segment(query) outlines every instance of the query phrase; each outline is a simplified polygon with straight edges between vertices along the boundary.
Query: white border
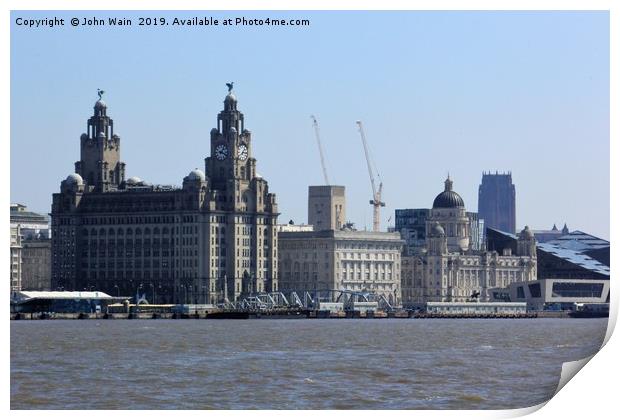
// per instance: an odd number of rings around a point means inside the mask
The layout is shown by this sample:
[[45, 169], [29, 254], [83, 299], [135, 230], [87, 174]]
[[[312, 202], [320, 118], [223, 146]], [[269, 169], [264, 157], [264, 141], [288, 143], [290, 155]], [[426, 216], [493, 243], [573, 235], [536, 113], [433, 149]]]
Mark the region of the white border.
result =
[[[618, 115], [618, 45], [619, 6], [612, 0], [523, 0], [517, 1], [481, 0], [407, 1], [385, 0], [380, 1], [360, 0], [354, 2], [338, 0], [304, 0], [294, 1], [274, 0], [257, 2], [249, 0], [223, 1], [176, 0], [172, 1], [159, 0], [143, 1], [113, 0], [90, 2], [74, 0], [4, 0], [0, 7], [4, 13], [0, 25], [0, 57], [8, 58], [0, 68], [3, 89], [0, 101], [0, 136], [2, 140], [1, 169], [4, 181], [0, 187], [2, 196], [9, 198], [10, 80], [9, 70], [10, 44], [10, 10], [242, 10], [347, 10], [354, 5], [356, 9], [369, 10], [609, 10], [611, 31], [610, 116]], [[531, 417], [548, 418], [553, 415], [562, 418], [606, 418], [615, 411], [617, 396], [615, 386], [617, 382], [619, 345], [617, 337], [610, 337], [616, 322], [619, 301], [617, 293], [612, 293], [612, 311], [606, 339], [608, 344], [591, 361], [575, 380], [570, 381], [543, 409], [534, 413]], [[516, 417], [534, 412], [546, 404], [518, 410], [486, 411], [400, 411], [380, 412], [372, 411], [349, 413], [327, 411], [319, 412], [264, 411], [259, 413], [185, 411], [182, 415], [188, 418], [253, 416], [276, 418], [294, 417], [301, 419], [315, 419], [317, 415], [325, 416], [352, 416], [366, 418], [385, 416], [404, 418], [413, 415], [428, 418], [463, 418], [467, 419]], [[10, 416], [17, 418], [30, 418], [42, 416], [53, 418], [81, 417], [85, 415], [103, 418], [116, 417], [132, 417], [145, 415], [159, 417], [175, 415], [167, 412], [110, 412], [104, 411], [84, 413], [78, 412], [32, 412], [10, 412]], [[3, 388], [5, 410], [9, 411], [10, 401], [9, 368], [10, 354], [9, 339], [2, 348], [5, 362]], [[617, 124], [611, 117], [611, 180], [617, 179], [619, 172], [613, 164], [618, 163]], [[617, 195], [611, 182], [611, 215], [617, 211]], [[612, 218], [610, 236], [612, 243], [617, 237], [618, 227]], [[617, 247], [612, 247], [612, 262], [620, 261]], [[5, 337], [9, 334], [9, 323], [7, 316], [2, 325]], [[8, 200], [4, 200], [4, 220], [8, 221]], [[5, 239], [9, 236], [8, 222], [3, 227]], [[4, 273], [8, 271], [8, 259], [3, 260]]]

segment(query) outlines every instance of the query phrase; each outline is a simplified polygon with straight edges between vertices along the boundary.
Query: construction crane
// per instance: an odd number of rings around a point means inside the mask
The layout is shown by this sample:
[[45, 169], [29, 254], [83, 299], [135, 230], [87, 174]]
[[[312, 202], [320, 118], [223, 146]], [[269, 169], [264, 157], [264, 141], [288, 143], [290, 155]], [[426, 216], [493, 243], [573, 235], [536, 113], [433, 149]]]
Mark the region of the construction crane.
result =
[[319, 150], [321, 163], [324, 177], [325, 185], [330, 185], [328, 177], [327, 170], [324, 158], [324, 155], [321, 143], [318, 123], [314, 115], [310, 116], [313, 121], [313, 125], [318, 146]]
[[377, 170], [377, 176], [379, 180], [379, 187], [376, 189], [375, 179], [373, 173], [373, 166], [371, 162], [366, 139], [362, 123], [359, 119], [356, 123], [358, 126], [364, 149], [368, 170], [373, 193], [373, 199], [368, 202], [373, 206], [373, 232], [380, 232], [380, 208], [385, 206], [385, 203], [381, 201], [382, 189], [382, 182], [379, 174]]

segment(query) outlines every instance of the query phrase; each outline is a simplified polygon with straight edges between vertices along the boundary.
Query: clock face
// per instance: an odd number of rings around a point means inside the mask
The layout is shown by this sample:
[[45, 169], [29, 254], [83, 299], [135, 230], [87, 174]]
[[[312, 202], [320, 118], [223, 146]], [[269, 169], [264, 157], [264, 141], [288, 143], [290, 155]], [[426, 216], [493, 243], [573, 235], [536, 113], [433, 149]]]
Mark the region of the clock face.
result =
[[246, 145], [245, 144], [241, 144], [238, 148], [238, 158], [241, 160], [246, 160], [248, 156], [248, 149]]
[[215, 147], [215, 155], [216, 159], [221, 161], [225, 159], [228, 155], [228, 150], [226, 146], [227, 145], [221, 144]]

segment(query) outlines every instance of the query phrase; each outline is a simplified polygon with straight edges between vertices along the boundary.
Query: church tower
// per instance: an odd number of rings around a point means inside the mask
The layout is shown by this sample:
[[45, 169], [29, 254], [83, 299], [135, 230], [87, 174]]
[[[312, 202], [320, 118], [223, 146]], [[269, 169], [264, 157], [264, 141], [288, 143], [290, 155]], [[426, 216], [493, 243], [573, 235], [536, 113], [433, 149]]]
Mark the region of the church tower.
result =
[[93, 116], [88, 119], [87, 126], [87, 132], [82, 134], [80, 140], [80, 161], [75, 163], [75, 172], [81, 176], [85, 183], [85, 191], [104, 192], [117, 189], [125, 177], [125, 164], [120, 161], [120, 137], [113, 132], [113, 121], [107, 114], [107, 106], [101, 98], [103, 91], [99, 91], [99, 100], [95, 103]]

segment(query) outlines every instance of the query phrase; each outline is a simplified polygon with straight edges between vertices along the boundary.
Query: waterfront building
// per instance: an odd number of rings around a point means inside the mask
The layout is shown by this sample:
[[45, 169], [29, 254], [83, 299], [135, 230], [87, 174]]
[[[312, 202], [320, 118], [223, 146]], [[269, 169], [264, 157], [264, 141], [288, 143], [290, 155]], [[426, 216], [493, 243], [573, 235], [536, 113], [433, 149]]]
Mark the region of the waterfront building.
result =
[[490, 300], [489, 289], [495, 287], [503, 287], [515, 281], [527, 281], [536, 278], [536, 242], [531, 231], [526, 227], [519, 235], [515, 249], [505, 248], [498, 251], [483, 244], [482, 250], [471, 249], [471, 224], [462, 199], [453, 189], [453, 182], [449, 177], [445, 182], [445, 188], [435, 199], [429, 216], [426, 221], [427, 227], [426, 246], [418, 255], [403, 256], [402, 267], [402, 297], [404, 306], [415, 307], [422, 307], [428, 302], [464, 302], [475, 299], [485, 302]]
[[537, 245], [538, 267], [538, 272], [539, 278], [548, 279], [610, 279], [610, 268], [593, 258], [582, 252], [571, 249], [563, 248], [553, 244], [547, 243], [543, 243]]
[[516, 194], [515, 187], [512, 181], [511, 173], [501, 173], [496, 172], [495, 174], [489, 173], [483, 173], [482, 181], [479, 187], [478, 204], [478, 210], [479, 218], [484, 220], [486, 226], [507, 232], [516, 233]]
[[555, 224], [550, 230], [532, 230], [538, 243], [543, 243], [551, 241], [569, 233], [569, 229], [565, 223], [563, 230], [559, 230]]
[[511, 283], [505, 290], [495, 290], [491, 293], [500, 300], [508, 300], [512, 302], [525, 302], [528, 309], [538, 311], [553, 307], [564, 310], [572, 310], [575, 304], [588, 304], [592, 303], [599, 304], [608, 303], [610, 296], [610, 279], [595, 280], [574, 278], [566, 279], [550, 279], [544, 278], [532, 281]]
[[610, 242], [606, 240], [584, 232], [577, 230], [567, 233], [568, 230], [565, 225], [564, 233], [560, 236], [547, 242], [549, 244], [557, 246], [561, 248], [574, 250], [582, 253], [608, 267], [610, 266]]
[[[610, 279], [610, 267], [587, 254], [588, 250], [580, 251], [569, 248], [564, 248], [558, 245], [546, 242], [548, 243], [537, 243], [536, 247], [537, 263], [537, 272], [538, 278], [547, 279]], [[504, 232], [489, 228], [487, 231], [487, 248], [505, 252], [517, 253], [518, 248], [518, 236]], [[608, 248], [598, 248], [603, 251], [610, 249]]]
[[313, 225], [315, 230], [338, 230], [344, 225], [346, 218], [346, 207], [345, 186], [324, 185], [319, 186], [308, 186], [308, 224]]
[[10, 227], [10, 288], [11, 292], [16, 292], [21, 290], [22, 282], [22, 239], [19, 225], [13, 226], [12, 224]]
[[12, 285], [11, 290], [49, 290], [51, 286], [51, 245], [49, 223], [48, 216], [29, 211], [26, 206], [19, 204], [10, 204], [11, 241], [11, 255], [12, 266], [11, 271]]
[[468, 217], [470, 226], [469, 229], [470, 242], [470, 246], [472, 250], [479, 251], [484, 250], [485, 238], [485, 221], [479, 218], [479, 214], [476, 212], [466, 212], [466, 216]]
[[292, 220], [287, 224], [278, 224], [277, 227], [277, 231], [278, 233], [283, 232], [310, 232], [314, 231], [314, 229], [313, 225], [309, 225], [303, 224], [300, 225], [294, 224]]
[[404, 244], [398, 233], [358, 231], [347, 229], [304, 232], [279, 232], [278, 239], [280, 290], [287, 292], [294, 291], [301, 295], [307, 291], [311, 294], [317, 291], [336, 290], [366, 291], [382, 295], [391, 305], [399, 305], [401, 300], [401, 260], [401, 250]]
[[33, 240], [50, 239], [50, 234], [49, 221], [48, 216], [34, 212], [28, 210], [26, 206], [22, 204], [15, 203], [10, 205], [10, 220], [11, 226], [15, 226], [19, 225], [22, 237], [25, 240]]
[[395, 209], [395, 231], [400, 233], [402, 238], [405, 242], [404, 255], [413, 255], [419, 252], [426, 245], [426, 221], [430, 214], [430, 209], [422, 208], [416, 209]]
[[126, 299], [126, 297], [113, 297], [107, 294], [97, 291], [23, 291], [11, 293], [11, 312], [30, 313], [87, 313], [106, 312], [106, 307], [111, 304]]
[[182, 186], [153, 185], [135, 176], [125, 179], [126, 165], [121, 160], [121, 140], [113, 129], [113, 121], [108, 115], [108, 106], [100, 99], [95, 103], [94, 112], [87, 122], [88, 131], [80, 136], [80, 160], [75, 163], [75, 170], [61, 183], [60, 192], [53, 195], [52, 214], [52, 285], [55, 290], [100, 290], [109, 294], [131, 296], [150, 291], [158, 303], [213, 303], [228, 299], [233, 300], [244, 294], [256, 291], [274, 291], [278, 289], [276, 226], [278, 213], [275, 194], [269, 192], [268, 183], [256, 171], [256, 160], [253, 154], [251, 132], [245, 128], [245, 117], [237, 108], [237, 99], [231, 88], [224, 100], [224, 109], [217, 115], [217, 126], [210, 131], [210, 155], [205, 158], [204, 170], [194, 169], [183, 179]]
[[36, 291], [46, 291], [51, 289], [51, 240], [47, 239], [42, 239], [38, 240], [22, 240], [22, 279], [21, 290]]
[[[405, 242], [404, 255], [416, 255], [425, 251], [426, 243], [426, 238], [428, 225], [427, 221], [431, 213], [431, 209], [418, 208], [420, 209], [395, 209], [395, 218], [396, 222], [394, 231], [401, 233], [401, 237]], [[485, 237], [484, 220], [478, 218], [478, 213], [474, 212], [465, 212], [466, 217], [469, 219], [469, 237], [470, 245], [473, 250], [482, 250], [484, 245]]]
[[595, 260], [608, 267], [610, 267], [610, 246], [603, 248], [588, 249], [581, 252], [586, 255]]
[[527, 311], [526, 303], [516, 302], [428, 302], [426, 305], [426, 312], [432, 314], [438, 314], [450, 316], [485, 316], [518, 315], [525, 315]]
[[561, 236], [546, 242], [558, 246], [562, 248], [571, 249], [579, 251], [583, 251], [596, 249], [609, 248], [610, 246], [610, 242], [590, 234], [577, 230], [567, 233], [563, 233]]

